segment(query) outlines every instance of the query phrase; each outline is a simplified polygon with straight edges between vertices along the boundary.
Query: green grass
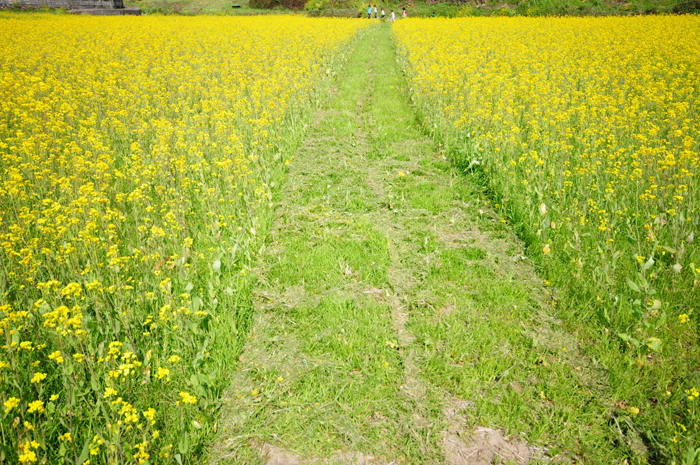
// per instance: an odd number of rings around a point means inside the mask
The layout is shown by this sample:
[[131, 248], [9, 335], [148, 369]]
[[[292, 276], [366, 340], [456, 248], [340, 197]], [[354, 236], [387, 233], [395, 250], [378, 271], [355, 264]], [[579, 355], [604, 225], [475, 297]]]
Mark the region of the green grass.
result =
[[219, 435], [212, 450], [212, 463], [265, 463], [269, 460], [316, 459], [342, 464], [371, 455], [379, 462], [446, 463], [444, 444], [448, 437], [466, 452], [475, 429], [486, 426], [503, 432], [511, 443], [529, 444], [534, 458], [593, 463], [641, 463], [646, 459], [636, 436], [618, 432], [608, 418], [613, 406], [606, 370], [588, 355], [588, 344], [563, 330], [550, 304], [552, 290], [537, 277], [530, 262], [522, 259], [523, 245], [488, 205], [488, 197], [478, 185], [467, 183], [423, 134], [405, 94], [406, 84], [396, 64], [389, 25], [374, 25], [367, 31], [340, 70], [328, 102], [321, 106], [307, 138], [296, 153], [286, 184], [276, 197], [278, 215], [257, 268], [261, 280], [256, 291], [254, 322], [237, 371], [232, 373]]

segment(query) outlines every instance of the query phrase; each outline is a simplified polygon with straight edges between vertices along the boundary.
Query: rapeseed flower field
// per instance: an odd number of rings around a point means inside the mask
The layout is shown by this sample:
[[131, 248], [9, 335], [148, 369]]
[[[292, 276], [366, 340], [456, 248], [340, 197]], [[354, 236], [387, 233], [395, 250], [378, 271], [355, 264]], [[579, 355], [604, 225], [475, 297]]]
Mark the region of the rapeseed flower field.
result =
[[611, 413], [617, 424], [639, 432], [647, 445], [670, 460], [695, 450], [700, 436], [697, 408], [697, 334], [700, 306], [700, 250], [697, 246], [700, 203], [700, 20], [695, 16], [635, 18], [532, 18], [408, 20], [395, 24], [395, 40], [406, 71], [412, 99], [431, 132], [453, 160], [481, 177], [492, 191], [504, 220], [523, 232], [553, 282], [567, 290], [569, 301], [577, 302], [569, 312], [570, 318], [590, 327], [589, 336], [614, 353], [625, 352], [623, 359], [610, 358], [613, 389], [620, 400]]
[[318, 87], [342, 58], [341, 52], [365, 23], [336, 19], [313, 20], [293, 17], [233, 18], [103, 18], [44, 15], [6, 16], [0, 20], [0, 193], [0, 329], [3, 339], [0, 351], [1, 457], [9, 463], [202, 463], [204, 452], [201, 437], [214, 434], [217, 408], [226, 370], [234, 365], [231, 354], [240, 345], [250, 312], [247, 265], [271, 204], [270, 193], [317, 98]]

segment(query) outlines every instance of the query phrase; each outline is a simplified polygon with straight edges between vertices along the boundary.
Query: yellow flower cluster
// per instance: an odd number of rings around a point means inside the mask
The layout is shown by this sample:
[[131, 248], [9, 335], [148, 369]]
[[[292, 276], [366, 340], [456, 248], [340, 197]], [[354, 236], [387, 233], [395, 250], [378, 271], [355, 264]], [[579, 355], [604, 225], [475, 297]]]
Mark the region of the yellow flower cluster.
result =
[[[143, 17], [136, 20], [34, 14], [30, 16], [5, 14], [0, 32], [0, 245], [0, 328], [5, 344], [0, 351], [0, 393], [3, 400], [3, 431], [25, 424], [24, 434], [8, 436], [9, 461], [55, 463], [67, 443], [87, 444], [94, 463], [112, 463], [127, 455], [142, 463], [170, 458], [173, 445], [187, 433], [169, 419], [209, 412], [216, 364], [203, 368], [216, 336], [209, 333], [230, 325], [211, 322], [222, 310], [230, 320], [234, 305], [221, 306], [239, 293], [239, 271], [221, 287], [218, 278], [248, 256], [260, 215], [270, 208], [271, 180], [285, 169], [287, 140], [298, 140], [327, 69], [365, 23], [346, 20], [290, 17], [220, 18]], [[70, 416], [70, 432], [56, 420]], [[32, 439], [48, 442], [38, 450]]]
[[[698, 110], [700, 64], [695, 58], [700, 52], [700, 20], [696, 16], [635, 18], [524, 18], [435, 20], [431, 22], [407, 21], [395, 26], [396, 41], [409, 69], [412, 96], [447, 147], [466, 161], [483, 165], [495, 190], [530, 221], [532, 230], [554, 250], [569, 247], [569, 255], [603, 287], [609, 288], [609, 277], [592, 270], [611, 267], [616, 252], [623, 252], [622, 260], [634, 269], [634, 257], [669, 253], [676, 260], [691, 257], [700, 206], [700, 146]], [[545, 205], [545, 214], [540, 218], [537, 211]]]
[[[407, 75], [411, 97], [429, 129], [453, 161], [472, 171], [482, 171], [503, 212], [518, 222], [559, 284], [592, 303], [581, 313], [598, 314], [600, 322], [634, 342], [634, 351], [658, 353], [680, 337], [677, 347], [695, 347], [696, 338], [686, 310], [697, 304], [700, 215], [700, 16], [674, 16], [583, 18], [465, 18], [404, 21], [394, 26], [394, 38]], [[673, 356], [655, 362], [669, 364], [659, 372], [683, 372], [685, 365]], [[666, 313], [674, 311], [682, 327], [664, 326]], [[678, 412], [697, 425], [697, 415], [677, 403]], [[623, 333], [643, 335], [642, 342]], [[693, 400], [697, 395], [689, 389], [686, 399]]]
[[492, 180], [505, 197], [521, 203], [532, 213], [542, 201], [551, 207], [547, 225], [567, 228], [567, 241], [574, 224], [604, 243], [624, 241], [631, 232], [634, 240], [647, 241], [647, 251], [657, 238], [668, 242], [663, 244], [677, 249], [690, 233], [698, 211], [698, 175], [700, 170], [697, 78], [700, 66], [695, 58], [700, 52], [700, 19], [691, 16], [679, 18], [524, 18], [439, 20], [431, 22], [408, 21], [395, 26], [396, 39], [411, 71], [410, 82], [415, 100], [422, 104], [449, 146], [485, 163]]
[[[679, 240], [687, 238], [698, 211], [699, 133], [697, 76], [700, 66], [695, 58], [700, 51], [700, 21], [697, 17], [655, 18], [566, 18], [470, 19], [404, 22], [396, 27], [396, 38], [410, 68], [414, 98], [421, 102], [438, 123], [437, 130], [445, 134], [447, 143], [485, 161], [494, 181], [506, 197], [519, 198], [532, 210], [543, 200], [550, 206], [551, 221], [559, 225], [578, 224], [604, 242], [615, 242], [632, 227], [634, 239], [652, 241], [665, 235], [669, 246], [680, 246]], [[674, 241], [666, 232], [670, 230], [679, 238]]]

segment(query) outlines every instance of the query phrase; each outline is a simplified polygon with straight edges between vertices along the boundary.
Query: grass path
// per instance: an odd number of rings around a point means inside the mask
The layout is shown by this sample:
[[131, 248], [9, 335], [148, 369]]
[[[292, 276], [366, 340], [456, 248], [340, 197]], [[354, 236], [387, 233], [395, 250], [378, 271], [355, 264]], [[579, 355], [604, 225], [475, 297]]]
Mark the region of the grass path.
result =
[[278, 213], [267, 248], [261, 254], [254, 321], [236, 373], [232, 375], [216, 443], [212, 449], [212, 463], [420, 463], [485, 464], [500, 460], [524, 463], [558, 457], [565, 462], [620, 463], [635, 445], [634, 440], [620, 441], [606, 417], [608, 402], [605, 370], [582, 354], [575, 338], [561, 330], [550, 305], [547, 287], [537, 278], [516, 237], [489, 208], [485, 195], [459, 175], [421, 132], [402, 89], [406, 84], [396, 63], [389, 24], [371, 26], [348, 57], [327, 105], [319, 111], [309, 135], [299, 149], [278, 200]]

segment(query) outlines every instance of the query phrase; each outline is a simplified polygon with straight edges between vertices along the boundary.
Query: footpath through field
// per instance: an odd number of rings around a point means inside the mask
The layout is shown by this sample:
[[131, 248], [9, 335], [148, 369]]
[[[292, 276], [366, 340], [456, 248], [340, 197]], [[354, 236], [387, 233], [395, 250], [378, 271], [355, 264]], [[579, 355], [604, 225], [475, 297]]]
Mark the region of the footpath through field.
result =
[[397, 64], [389, 24], [370, 26], [357, 44], [295, 158], [278, 202], [278, 215], [260, 265], [261, 282], [256, 294], [254, 322], [225, 402], [218, 437], [211, 451], [211, 463], [395, 463], [491, 464], [495, 461], [525, 463], [557, 456], [565, 462], [609, 463], [617, 457], [605, 415], [605, 372], [580, 353], [576, 339], [561, 330], [548, 303], [548, 292], [523, 254], [522, 245], [489, 207], [485, 195], [455, 172], [429, 138], [424, 137], [406, 97], [405, 82]]

